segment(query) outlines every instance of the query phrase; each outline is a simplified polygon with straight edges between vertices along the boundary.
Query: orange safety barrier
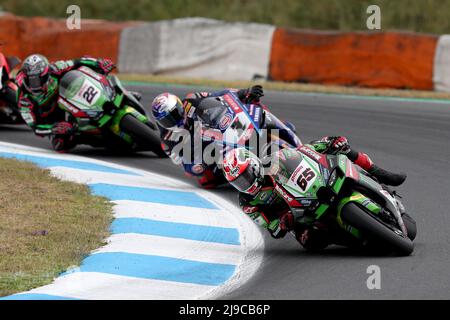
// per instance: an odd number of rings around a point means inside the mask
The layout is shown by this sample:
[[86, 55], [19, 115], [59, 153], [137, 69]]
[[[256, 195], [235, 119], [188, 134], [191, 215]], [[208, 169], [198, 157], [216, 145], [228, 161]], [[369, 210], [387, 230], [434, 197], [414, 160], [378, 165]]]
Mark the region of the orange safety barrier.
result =
[[117, 63], [120, 37], [121, 29], [134, 23], [118, 23], [94, 20], [82, 20], [81, 26], [81, 30], [68, 30], [64, 19], [32, 18], [17, 17], [12, 15], [0, 16], [0, 50], [6, 55], [12, 55], [17, 56], [22, 59], [33, 53], [41, 53], [48, 57], [51, 61], [62, 59], [71, 59], [87, 55], [95, 57], [108, 57]]
[[402, 32], [354, 32], [350, 33], [334, 32], [319, 32], [291, 29], [277, 28], [273, 35], [269, 75], [271, 80], [340, 85], [347, 85], [377, 88], [397, 88], [433, 90], [433, 62], [438, 36], [427, 35]]

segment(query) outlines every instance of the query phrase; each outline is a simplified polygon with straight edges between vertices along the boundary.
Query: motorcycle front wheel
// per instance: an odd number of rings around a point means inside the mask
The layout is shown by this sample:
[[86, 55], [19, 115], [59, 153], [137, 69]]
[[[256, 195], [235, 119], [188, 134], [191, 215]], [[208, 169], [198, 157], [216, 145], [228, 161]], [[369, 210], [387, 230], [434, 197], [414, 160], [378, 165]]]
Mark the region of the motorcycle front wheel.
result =
[[158, 130], [154, 130], [131, 115], [129, 114], [125, 115], [121, 121], [121, 127], [126, 133], [131, 135], [136, 141], [140, 145], [145, 147], [149, 147], [158, 157], [162, 158], [166, 158], [167, 156], [163, 149], [161, 148], [161, 144]]
[[361, 232], [362, 235], [367, 238], [371, 245], [375, 245], [387, 250], [395, 252], [396, 254], [405, 256], [409, 255], [413, 252], [414, 246], [413, 242], [408, 237], [398, 234], [380, 221], [375, 218], [353, 203], [347, 203], [342, 210], [341, 216], [344, 221]]

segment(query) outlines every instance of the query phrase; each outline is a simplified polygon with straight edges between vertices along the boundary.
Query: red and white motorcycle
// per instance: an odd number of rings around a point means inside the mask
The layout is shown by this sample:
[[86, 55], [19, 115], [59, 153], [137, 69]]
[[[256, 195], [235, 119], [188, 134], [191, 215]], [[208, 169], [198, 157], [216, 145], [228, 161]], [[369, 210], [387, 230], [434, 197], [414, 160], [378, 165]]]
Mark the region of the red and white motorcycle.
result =
[[20, 65], [20, 60], [16, 57], [6, 57], [0, 52], [0, 123], [11, 124], [20, 124], [24, 123], [19, 111], [17, 104], [17, 86], [14, 82], [11, 72], [19, 63]]

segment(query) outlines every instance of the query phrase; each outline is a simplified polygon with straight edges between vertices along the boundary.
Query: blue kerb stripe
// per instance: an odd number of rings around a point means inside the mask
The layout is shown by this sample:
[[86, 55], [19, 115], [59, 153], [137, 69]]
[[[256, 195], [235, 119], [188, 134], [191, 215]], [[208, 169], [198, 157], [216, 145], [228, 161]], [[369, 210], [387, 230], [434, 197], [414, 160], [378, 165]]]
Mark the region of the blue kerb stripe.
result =
[[233, 274], [235, 270], [235, 265], [209, 263], [180, 259], [160, 256], [136, 254], [119, 252], [117, 253], [100, 253], [89, 256], [83, 261], [80, 267], [80, 272], [94, 272], [105, 273], [140, 278], [190, 283], [205, 285], [220, 285], [229, 279]]
[[113, 201], [118, 200], [128, 200], [148, 202], [180, 206], [184, 206], [200, 208], [217, 209], [215, 205], [193, 192], [188, 192], [169, 190], [165, 190], [149, 188], [124, 186], [99, 183], [97, 184], [89, 184], [94, 194], [106, 197]]
[[233, 228], [216, 227], [181, 223], [159, 221], [147, 219], [133, 218], [118, 218], [113, 221], [111, 227], [112, 234], [129, 233], [133, 233], [185, 239], [234, 245], [239, 245], [240, 243], [238, 230]]
[[35, 294], [30, 293], [26, 294], [17, 294], [0, 298], [0, 300], [78, 300], [80, 299], [66, 297], [58, 296], [43, 294]]
[[14, 158], [20, 160], [32, 162], [40, 166], [45, 168], [58, 166], [63, 167], [96, 171], [112, 173], [124, 174], [138, 176], [140, 175], [130, 171], [110, 167], [103, 165], [88, 162], [72, 160], [59, 159], [44, 157], [30, 155], [24, 154], [19, 154], [4, 152], [0, 152], [0, 157], [9, 158]]

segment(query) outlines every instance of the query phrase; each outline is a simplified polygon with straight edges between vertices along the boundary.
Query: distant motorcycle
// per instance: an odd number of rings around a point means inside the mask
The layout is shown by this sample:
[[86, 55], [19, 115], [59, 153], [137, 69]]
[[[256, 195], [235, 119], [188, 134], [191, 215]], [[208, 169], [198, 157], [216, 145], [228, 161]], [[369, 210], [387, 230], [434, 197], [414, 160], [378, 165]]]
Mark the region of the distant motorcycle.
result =
[[275, 184], [275, 191], [286, 201], [295, 217], [297, 223], [306, 223], [325, 226], [335, 244], [347, 246], [365, 246], [379, 250], [393, 252], [399, 255], [408, 255], [412, 253], [414, 248], [413, 241], [417, 235], [416, 223], [412, 217], [407, 214], [398, 194], [385, 186], [380, 184], [366, 172], [356, 166], [344, 155], [326, 155], [318, 153], [306, 146], [295, 149], [284, 149], [276, 153], [269, 173]]
[[[139, 101], [123, 87], [117, 76], [104, 76], [87, 67], [83, 67], [70, 71], [63, 76], [60, 82], [58, 106], [66, 112], [70, 121], [75, 123], [77, 141], [81, 144], [86, 144], [96, 147], [105, 147], [127, 151], [151, 151], [160, 157], [167, 157], [160, 144], [159, 132], [155, 124], [150, 121]], [[47, 129], [51, 132], [51, 124]]]
[[24, 123], [17, 106], [17, 91], [18, 89], [11, 75], [11, 71], [21, 62], [17, 57], [6, 57], [0, 52], [0, 123], [9, 124], [20, 124]]

